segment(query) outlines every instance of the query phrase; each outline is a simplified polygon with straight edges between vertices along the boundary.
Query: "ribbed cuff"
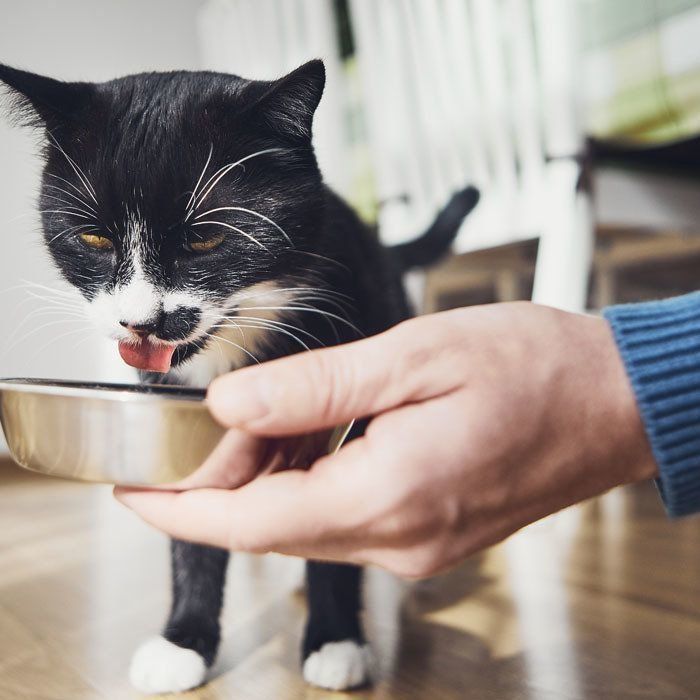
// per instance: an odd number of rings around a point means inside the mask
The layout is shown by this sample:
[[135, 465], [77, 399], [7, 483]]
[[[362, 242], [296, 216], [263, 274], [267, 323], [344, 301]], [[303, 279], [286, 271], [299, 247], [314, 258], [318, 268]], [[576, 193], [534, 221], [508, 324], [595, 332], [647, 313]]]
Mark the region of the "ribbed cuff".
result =
[[641, 415], [659, 470], [658, 486], [668, 514], [674, 517], [700, 512], [700, 291], [689, 295], [662, 301], [615, 306], [605, 309], [603, 313], [613, 329], [617, 344], [635, 392]]

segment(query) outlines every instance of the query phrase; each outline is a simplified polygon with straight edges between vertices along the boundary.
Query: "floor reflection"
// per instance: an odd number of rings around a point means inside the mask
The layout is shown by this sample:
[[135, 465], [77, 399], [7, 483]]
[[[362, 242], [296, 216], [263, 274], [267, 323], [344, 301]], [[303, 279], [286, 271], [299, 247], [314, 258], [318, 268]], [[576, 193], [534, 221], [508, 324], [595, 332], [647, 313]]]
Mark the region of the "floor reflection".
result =
[[[666, 521], [651, 485], [620, 490], [526, 528], [507, 542], [474, 557], [446, 575], [422, 583], [403, 583], [375, 569], [366, 574], [367, 630], [381, 662], [377, 686], [346, 696], [366, 700], [449, 700], [460, 698], [511, 700], [627, 700], [642, 697], [664, 700], [697, 698], [700, 678], [700, 520]], [[114, 502], [109, 489], [54, 481], [2, 467], [0, 477], [0, 700], [30, 699], [137, 698], [125, 679], [129, 656], [136, 643], [159, 628], [168, 605], [168, 542]], [[286, 557], [233, 556], [223, 620], [223, 644], [209, 684], [182, 697], [199, 699], [272, 700], [334, 700], [344, 696], [308, 688], [300, 679], [298, 649], [304, 620], [303, 563]]]

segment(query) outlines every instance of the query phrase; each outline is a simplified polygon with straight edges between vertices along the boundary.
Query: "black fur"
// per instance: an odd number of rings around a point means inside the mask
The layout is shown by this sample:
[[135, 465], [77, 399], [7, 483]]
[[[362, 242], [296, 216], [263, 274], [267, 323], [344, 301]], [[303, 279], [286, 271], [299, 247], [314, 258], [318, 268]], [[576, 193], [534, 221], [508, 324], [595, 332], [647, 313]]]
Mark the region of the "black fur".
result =
[[163, 634], [166, 639], [180, 646], [193, 649], [201, 655], [209, 667], [213, 662], [219, 645], [220, 635], [219, 618], [223, 602], [223, 592], [229, 553], [220, 549], [173, 540], [171, 544], [172, 572], [172, 600], [170, 613]]
[[[65, 83], [0, 66], [0, 76], [14, 97], [15, 115], [47, 133], [40, 203], [46, 245], [61, 274], [90, 301], [126, 286], [136, 273], [129, 227], [140, 221], [144, 271], [152, 285], [165, 292], [177, 290], [201, 294], [219, 309], [221, 319], [236, 318], [237, 308], [226, 304], [231, 295], [262, 281], [275, 281], [284, 286], [315, 287], [329, 292], [312, 303], [320, 313], [294, 312], [282, 316], [303, 331], [307, 346], [333, 345], [380, 332], [411, 315], [400, 279], [405, 269], [433, 262], [448, 249], [464, 216], [475, 205], [479, 195], [470, 187], [455, 197], [422, 239], [387, 251], [347, 205], [323, 184], [311, 144], [312, 118], [323, 91], [324, 71], [321, 61], [312, 61], [276, 82], [254, 81], [218, 73], [145, 73], [98, 84]], [[219, 550], [173, 542], [173, 604], [164, 635], [173, 643], [196, 650], [211, 665], [219, 643], [219, 615], [228, 554]], [[304, 658], [330, 641], [365, 641], [360, 623], [360, 571], [355, 567], [311, 562], [308, 567], [309, 619], [303, 645]], [[212, 343], [208, 336], [191, 337], [203, 314], [199, 307], [183, 305], [167, 311], [161, 306], [151, 317], [137, 321], [115, 317], [113, 326], [131, 326], [162, 340], [182, 341], [174, 354], [173, 367], [181, 367]], [[221, 223], [196, 226], [187, 213], [193, 187], [210, 155], [206, 177], [227, 164], [263, 150], [262, 154], [231, 170], [207, 196], [205, 210], [235, 205], [264, 215], [221, 209], [214, 218]], [[257, 352], [261, 361], [301, 351], [298, 341], [271, 331]], [[111, 239], [113, 250], [90, 249], [79, 235], [91, 231]], [[221, 245], [210, 252], [195, 253], [192, 244], [218, 235], [227, 233]], [[177, 377], [145, 374], [143, 380], [178, 381]]]
[[310, 608], [302, 648], [302, 658], [306, 659], [312, 652], [318, 651], [325, 643], [350, 640], [362, 645], [366, 642], [358, 614], [361, 607], [360, 591], [362, 571], [359, 567], [342, 564], [310, 561], [307, 565], [307, 591], [310, 604]]

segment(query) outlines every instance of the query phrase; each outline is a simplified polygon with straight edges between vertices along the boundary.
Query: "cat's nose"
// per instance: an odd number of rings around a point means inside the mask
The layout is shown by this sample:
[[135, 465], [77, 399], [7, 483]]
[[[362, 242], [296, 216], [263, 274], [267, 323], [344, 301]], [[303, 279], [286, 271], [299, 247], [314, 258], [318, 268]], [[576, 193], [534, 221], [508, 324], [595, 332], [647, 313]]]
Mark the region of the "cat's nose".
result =
[[141, 323], [132, 323], [121, 320], [119, 324], [136, 335], [144, 338], [153, 333], [157, 330], [158, 325], [157, 321]]

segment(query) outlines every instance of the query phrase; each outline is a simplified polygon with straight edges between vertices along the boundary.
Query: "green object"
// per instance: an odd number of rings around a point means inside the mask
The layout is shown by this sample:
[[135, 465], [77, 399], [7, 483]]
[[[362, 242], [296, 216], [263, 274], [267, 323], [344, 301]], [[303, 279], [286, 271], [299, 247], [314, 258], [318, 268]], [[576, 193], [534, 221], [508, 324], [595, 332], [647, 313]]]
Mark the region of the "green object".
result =
[[669, 142], [700, 134], [700, 40], [700, 0], [579, 0], [588, 90], [587, 103], [587, 124], [589, 133], [600, 138], [614, 138], [645, 144]]

